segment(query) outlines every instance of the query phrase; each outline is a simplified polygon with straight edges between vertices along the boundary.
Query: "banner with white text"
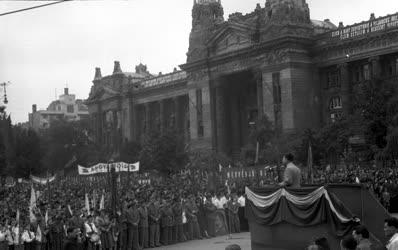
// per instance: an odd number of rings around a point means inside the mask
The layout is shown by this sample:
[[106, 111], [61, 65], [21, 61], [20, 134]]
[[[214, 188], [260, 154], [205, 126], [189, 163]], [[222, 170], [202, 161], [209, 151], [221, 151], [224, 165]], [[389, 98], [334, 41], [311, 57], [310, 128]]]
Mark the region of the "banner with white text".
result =
[[115, 168], [115, 172], [135, 172], [139, 171], [139, 167], [140, 163], [138, 162], [133, 164], [123, 163], [125, 162], [121, 162], [117, 163], [110, 163], [112, 164], [100, 163], [98, 164], [88, 168], [78, 165], [78, 171], [79, 175], [90, 175], [102, 173], [108, 173], [112, 166], [113, 167]]

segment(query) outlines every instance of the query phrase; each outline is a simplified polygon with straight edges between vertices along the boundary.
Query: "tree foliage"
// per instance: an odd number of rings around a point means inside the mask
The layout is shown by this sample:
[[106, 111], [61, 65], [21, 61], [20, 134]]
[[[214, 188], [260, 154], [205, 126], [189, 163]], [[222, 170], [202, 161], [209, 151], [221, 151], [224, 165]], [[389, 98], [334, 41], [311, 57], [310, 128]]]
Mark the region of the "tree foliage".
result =
[[176, 132], [170, 130], [162, 134], [158, 132], [154, 132], [146, 136], [143, 143], [142, 142], [139, 158], [141, 162], [141, 166], [146, 170], [150, 170], [155, 169], [163, 173], [172, 171], [177, 169], [184, 165], [187, 156], [186, 152], [179, 150], [178, 144], [179, 140], [179, 137]]

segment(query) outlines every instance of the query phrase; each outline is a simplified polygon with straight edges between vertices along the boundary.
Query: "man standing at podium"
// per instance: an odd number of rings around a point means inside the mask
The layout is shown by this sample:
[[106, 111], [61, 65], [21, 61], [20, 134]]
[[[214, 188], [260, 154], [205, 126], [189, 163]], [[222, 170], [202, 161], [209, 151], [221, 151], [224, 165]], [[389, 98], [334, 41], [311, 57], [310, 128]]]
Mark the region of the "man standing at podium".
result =
[[299, 188], [301, 187], [301, 170], [293, 163], [294, 159], [294, 158], [293, 154], [289, 153], [289, 154], [284, 155], [282, 162], [286, 167], [284, 173], [283, 180], [279, 185], [280, 187]]

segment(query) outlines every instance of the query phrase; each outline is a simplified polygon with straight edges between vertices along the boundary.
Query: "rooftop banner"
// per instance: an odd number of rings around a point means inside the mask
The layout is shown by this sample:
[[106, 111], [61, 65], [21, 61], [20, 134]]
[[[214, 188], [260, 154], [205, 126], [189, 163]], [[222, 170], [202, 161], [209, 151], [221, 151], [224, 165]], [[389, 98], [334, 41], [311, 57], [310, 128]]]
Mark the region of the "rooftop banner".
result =
[[113, 167], [115, 168], [115, 172], [135, 172], [139, 171], [139, 167], [140, 163], [139, 162], [132, 164], [130, 164], [122, 162], [117, 162], [119, 163], [109, 163], [111, 164], [104, 163], [100, 163], [88, 168], [78, 165], [78, 171], [79, 175], [90, 175], [102, 173], [108, 173], [108, 172], [111, 168], [109, 167]]

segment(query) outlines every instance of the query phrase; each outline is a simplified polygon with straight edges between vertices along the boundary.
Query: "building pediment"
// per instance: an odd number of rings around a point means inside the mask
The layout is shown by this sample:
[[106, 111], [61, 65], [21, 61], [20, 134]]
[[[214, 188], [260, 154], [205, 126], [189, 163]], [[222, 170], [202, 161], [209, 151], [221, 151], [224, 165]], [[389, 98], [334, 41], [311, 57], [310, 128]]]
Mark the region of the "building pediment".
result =
[[100, 87], [92, 96], [91, 95], [87, 101], [90, 102], [99, 102], [103, 101], [116, 97], [120, 96], [120, 93], [117, 91], [113, 89], [106, 87]]
[[255, 32], [252, 28], [244, 24], [236, 23], [226, 23], [224, 26], [214, 33], [212, 37], [208, 40], [207, 44], [211, 49], [211, 54], [216, 55], [226, 53], [248, 47], [252, 44], [252, 34]]

